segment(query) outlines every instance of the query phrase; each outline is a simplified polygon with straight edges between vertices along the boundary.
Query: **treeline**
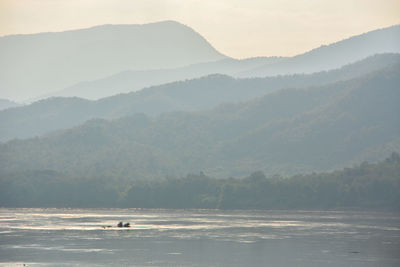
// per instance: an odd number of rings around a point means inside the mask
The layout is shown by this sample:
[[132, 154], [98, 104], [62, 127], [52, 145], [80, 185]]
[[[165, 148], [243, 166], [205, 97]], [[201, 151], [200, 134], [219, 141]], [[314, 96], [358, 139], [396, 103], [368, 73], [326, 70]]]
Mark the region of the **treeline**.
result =
[[52, 171], [27, 171], [9, 174], [4, 173], [0, 174], [0, 206], [7, 207], [73, 207], [77, 208], [90, 207], [168, 208], [244, 209], [337, 209], [348, 208], [400, 210], [400, 157], [399, 153], [393, 153], [390, 157], [380, 163], [364, 163], [355, 167], [327, 173], [316, 173], [304, 175], [298, 175], [287, 178], [277, 176], [267, 177], [261, 172], [254, 172], [249, 177], [242, 179], [215, 179], [208, 177], [202, 173], [181, 178], [168, 178], [158, 181], [137, 181], [115, 180], [105, 177], [91, 178], [68, 177], [60, 173]]

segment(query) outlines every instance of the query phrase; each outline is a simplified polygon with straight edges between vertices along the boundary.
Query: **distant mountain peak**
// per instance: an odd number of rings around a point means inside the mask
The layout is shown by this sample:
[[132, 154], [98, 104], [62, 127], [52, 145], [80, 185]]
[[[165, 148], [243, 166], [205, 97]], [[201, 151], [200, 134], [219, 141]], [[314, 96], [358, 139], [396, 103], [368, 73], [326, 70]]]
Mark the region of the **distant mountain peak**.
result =
[[[213, 48], [207, 40], [194, 30], [187, 26], [174, 21], [163, 21], [146, 24], [133, 24], [101, 25], [88, 28], [61, 32], [10, 36], [0, 38], [0, 87], [1, 97], [13, 99], [25, 100], [58, 91], [82, 81], [97, 80], [127, 70], [140, 70], [171, 69], [199, 63], [221, 60], [227, 57]], [[25, 79], [20, 79], [22, 74]]]

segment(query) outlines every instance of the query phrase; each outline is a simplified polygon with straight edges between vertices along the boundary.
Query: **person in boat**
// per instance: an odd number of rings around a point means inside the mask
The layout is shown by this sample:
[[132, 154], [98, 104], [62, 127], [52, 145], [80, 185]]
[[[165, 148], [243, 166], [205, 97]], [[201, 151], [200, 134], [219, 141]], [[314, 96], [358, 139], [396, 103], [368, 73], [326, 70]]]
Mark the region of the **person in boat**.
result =
[[119, 228], [126, 227], [124, 228], [130, 227], [130, 223], [129, 222], [124, 224], [122, 221], [118, 223], [117, 227], [121, 227]]

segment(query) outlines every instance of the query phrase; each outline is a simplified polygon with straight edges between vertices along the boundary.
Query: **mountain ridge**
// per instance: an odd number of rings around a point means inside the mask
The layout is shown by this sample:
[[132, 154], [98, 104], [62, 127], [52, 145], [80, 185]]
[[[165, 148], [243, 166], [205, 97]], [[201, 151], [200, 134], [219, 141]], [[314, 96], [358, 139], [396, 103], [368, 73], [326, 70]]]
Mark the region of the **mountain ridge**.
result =
[[312, 73], [318, 71], [328, 70], [342, 66], [351, 62], [357, 61], [377, 53], [400, 53], [400, 25], [394, 25], [392, 26], [370, 31], [362, 34], [353, 36], [333, 43], [328, 45], [324, 45], [293, 57], [288, 58], [278, 63], [238, 73], [238, 77], [255, 77], [276, 75], [283, 74], [306, 73]]
[[[4, 97], [13, 99], [17, 98], [26, 99], [52, 92], [74, 84], [83, 80], [97, 79], [129, 69], [135, 69], [140, 70], [162, 68], [174, 68], [191, 64], [218, 60], [226, 57], [212, 47], [207, 40], [192, 29], [185, 25], [169, 21], [150, 24], [136, 25], [111, 25], [71, 31], [26, 35], [17, 35], [0, 38], [0, 55], [2, 59], [0, 63], [0, 88]], [[24, 73], [24, 79], [20, 79], [21, 73]]]
[[282, 59], [275, 57], [261, 57], [257, 58], [251, 58], [242, 60], [238, 60], [229, 58], [213, 62], [199, 63], [179, 68], [173, 69], [148, 70], [136, 71], [127, 70], [98, 80], [88, 81], [83, 81], [57, 92], [42, 97], [40, 98], [55, 96], [67, 97], [76, 96], [88, 99], [95, 100], [117, 94], [135, 91], [145, 88], [171, 82], [197, 78], [207, 75], [214, 74], [224, 74], [229, 75], [252, 66], [262, 65], [266, 62], [274, 62]]
[[[68, 130], [57, 132], [45, 137], [22, 140], [16, 140], [0, 144], [0, 171], [8, 171], [30, 169], [34, 168], [55, 170], [79, 176], [119, 176], [128, 179], [149, 179], [162, 178], [170, 175], [179, 176], [203, 171], [216, 177], [241, 176], [258, 169], [270, 174], [279, 173], [283, 174], [306, 173], [314, 171], [324, 171], [344, 167], [357, 158], [361, 159], [365, 149], [383, 147], [399, 140], [400, 124], [399, 118], [392, 115], [399, 113], [398, 101], [400, 94], [398, 86], [400, 82], [400, 63], [398, 64], [351, 80], [303, 89], [290, 89], [280, 90], [248, 102], [225, 105], [209, 111], [164, 113], [156, 117], [139, 114], [109, 121], [100, 119], [94, 119]], [[387, 151], [387, 155], [394, 151]]]
[[[172, 81], [198, 77], [213, 73], [205, 67], [201, 72], [191, 70], [190, 65], [207, 61], [212, 67], [212, 62], [230, 58], [213, 48], [207, 40], [192, 28], [175, 21], [164, 21], [147, 24], [109, 24], [65, 31], [34, 34], [14, 35], [0, 37], [0, 56], [3, 60], [0, 64], [0, 97], [28, 101], [45, 96], [61, 96], [56, 94], [64, 89], [62, 96], [75, 96], [97, 99], [119, 93]], [[267, 62], [263, 66], [247, 64], [247, 60], [237, 60], [242, 66], [235, 72], [229, 64], [224, 67], [214, 68], [213, 72], [227, 74], [236, 77], [260, 77], [299, 73], [309, 73], [334, 69], [377, 53], [400, 52], [400, 25], [395, 25], [348, 38], [326, 46], [322, 46], [290, 58], [284, 58], [273, 64]], [[70, 93], [66, 93], [67, 88], [76, 86], [79, 82], [103, 79], [128, 70], [146, 71], [153, 70], [144, 77], [137, 75], [142, 81], [132, 86], [119, 84], [114, 91], [109, 87], [101, 89], [97, 96], [95, 88], [88, 94], [77, 88]], [[170, 77], [172, 68], [189, 67]], [[126, 33], [131, 27], [136, 33], [135, 41], [128, 38], [133, 34]], [[60, 36], [59, 40], [47, 40], [46, 37], [55, 35]], [[9, 41], [23, 38], [25, 42], [15, 43]], [[361, 39], [356, 47], [351, 43], [356, 39]], [[149, 36], [144, 35], [142, 28], [146, 28]], [[66, 36], [79, 36], [75, 41]], [[338, 47], [337, 51], [333, 53], [332, 47]], [[372, 36], [381, 35], [376, 41]], [[80, 45], [77, 40], [87, 42]], [[175, 28], [180, 28], [178, 36]], [[22, 71], [25, 79], [20, 79]], [[45, 40], [39, 41], [43, 35]], [[315, 53], [325, 54], [315, 56]], [[157, 33], [153, 30], [158, 27]], [[140, 51], [136, 54], [131, 51]], [[140, 44], [137, 40], [145, 42]], [[253, 59], [253, 64], [258, 60]], [[368, 45], [370, 49], [365, 50]]]
[[171, 83], [147, 88], [143, 90], [92, 101], [76, 98], [53, 98], [39, 101], [27, 106], [7, 110], [0, 112], [0, 122], [3, 126], [0, 130], [0, 140], [5, 141], [14, 138], [27, 138], [41, 135], [54, 130], [69, 128], [77, 125], [91, 118], [100, 118], [113, 119], [137, 113], [144, 113], [152, 116], [171, 111], [194, 111], [209, 109], [223, 103], [246, 101], [283, 88], [298, 88], [324, 84], [353, 78], [396, 63], [400, 61], [400, 55], [394, 54], [385, 54], [372, 57], [336, 70], [307, 75], [291, 75], [265, 78], [243, 79], [236, 79], [226, 75], [211, 75], [201, 78]]
[[[252, 58], [239, 60], [231, 59], [231, 58], [215, 62], [201, 63], [196, 66], [186, 66], [179, 69], [167, 70], [153, 70], [138, 73], [130, 72], [131, 77], [126, 71], [120, 82], [114, 80], [112, 84], [107, 83], [110, 79], [91, 83], [79, 84], [64, 89], [54, 96], [79, 96], [90, 99], [96, 99], [118, 93], [137, 90], [146, 87], [172, 81], [190, 79], [214, 73], [225, 74], [238, 78], [246, 78], [305, 73], [307, 74], [339, 68], [343, 66], [363, 59], [378, 53], [400, 53], [400, 24], [389, 27], [375, 30], [341, 40], [328, 45], [324, 45], [301, 54], [291, 57]], [[206, 64], [203, 70], [201, 70], [202, 64]], [[220, 64], [223, 62], [227, 64]]]

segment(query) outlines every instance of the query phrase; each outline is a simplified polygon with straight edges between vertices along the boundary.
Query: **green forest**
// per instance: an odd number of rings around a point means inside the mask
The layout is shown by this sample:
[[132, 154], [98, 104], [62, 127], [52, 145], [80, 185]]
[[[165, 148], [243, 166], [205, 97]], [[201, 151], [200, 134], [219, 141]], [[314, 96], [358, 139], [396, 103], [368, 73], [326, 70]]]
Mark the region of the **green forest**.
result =
[[[258, 209], [400, 209], [399, 170], [400, 132], [399, 106], [400, 62], [399, 55], [383, 54], [338, 69], [325, 72], [250, 79], [236, 79], [222, 74], [146, 88], [140, 91], [92, 101], [76, 98], [51, 98], [18, 108], [11, 108], [0, 112], [0, 207], [108, 207], [161, 208]], [[393, 152], [392, 156], [381, 161]]]
[[8, 173], [0, 173], [0, 207], [62, 207], [85, 208], [89, 207], [106, 208], [116, 207], [133, 208], [157, 208], [180, 209], [188, 208], [211, 209], [365, 209], [373, 209], [400, 210], [400, 155], [394, 152], [390, 157], [378, 163], [363, 163], [353, 167], [331, 172], [315, 173], [282, 177], [277, 175], [267, 176], [261, 171], [256, 171], [245, 178], [236, 178], [216, 179], [208, 176], [203, 173], [189, 175], [179, 178], [167, 177], [161, 180], [144, 181], [120, 179], [105, 177], [96, 178], [70, 177], [63, 173], [47, 170], [37, 170]]
[[222, 105], [210, 110], [191, 112], [172, 112], [153, 117], [145, 114], [137, 114], [113, 120], [93, 119], [73, 128], [49, 133], [43, 136], [27, 139], [16, 139], [0, 144], [0, 172], [15, 172], [34, 169], [43, 170], [52, 170], [73, 177], [107, 177], [130, 180], [156, 180], [166, 176], [179, 177], [202, 171], [214, 178], [243, 177], [257, 170], [263, 171], [267, 176], [277, 174], [289, 176], [301, 173], [326, 172], [339, 169], [366, 161], [376, 162], [385, 158], [392, 152], [400, 152], [399, 124], [399, 105], [400, 63], [353, 80], [302, 89], [284, 89], [246, 102]]

